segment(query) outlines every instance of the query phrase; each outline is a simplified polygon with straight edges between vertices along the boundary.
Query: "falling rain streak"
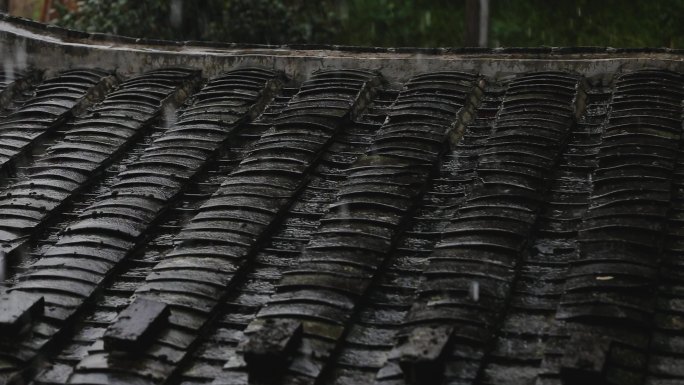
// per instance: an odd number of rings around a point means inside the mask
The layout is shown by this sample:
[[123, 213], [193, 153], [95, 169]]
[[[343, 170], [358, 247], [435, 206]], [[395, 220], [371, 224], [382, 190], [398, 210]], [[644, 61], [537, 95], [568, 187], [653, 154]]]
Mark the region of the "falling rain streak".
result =
[[479, 282], [477, 281], [473, 281], [471, 282], [470, 291], [470, 297], [474, 302], [478, 302], [479, 300], [480, 293], [479, 292]]
[[1, 287], [5, 286], [5, 282], [7, 273], [6, 266], [7, 261], [6, 258], [6, 254], [5, 252], [0, 250], [0, 287]]
[[170, 23], [173, 27], [178, 28], [182, 25], [183, 7], [183, 0], [172, 0], [170, 6]]
[[162, 114], [162, 122], [164, 126], [164, 127], [168, 128], [173, 127], [176, 123], [177, 121], [175, 107], [174, 105], [167, 105], [163, 107]]
[[0, 52], [2, 52], [5, 57], [3, 63], [3, 68], [5, 76], [8, 82], [15, 81], [16, 73], [27, 69], [27, 58], [26, 45], [24, 41], [15, 41], [11, 46], [7, 47], [3, 44], [0, 45]]

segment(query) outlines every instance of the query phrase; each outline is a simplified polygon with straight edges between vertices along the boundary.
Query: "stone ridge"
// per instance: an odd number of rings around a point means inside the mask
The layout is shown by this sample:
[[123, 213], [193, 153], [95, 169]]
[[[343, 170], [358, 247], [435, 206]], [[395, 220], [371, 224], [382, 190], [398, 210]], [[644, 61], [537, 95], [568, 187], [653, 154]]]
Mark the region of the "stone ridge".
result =
[[580, 47], [505, 47], [493, 48], [471, 47], [449, 47], [433, 48], [411, 47], [379, 47], [353, 46], [326, 44], [288, 44], [282, 45], [235, 43], [208, 41], [181, 41], [141, 38], [119, 35], [80, 31], [38, 22], [33, 20], [0, 13], [0, 20], [28, 28], [35, 31], [42, 31], [69, 41], [76, 41], [127, 44], [146, 46], [171, 47], [186, 47], [230, 49], [267, 49], [280, 50], [284, 49], [295, 50], [327, 50], [345, 52], [388, 53], [416, 53], [428, 55], [459, 54], [521, 54], [540, 55], [547, 54], [564, 55], [587, 54], [657, 53], [684, 54], [684, 49], [676, 49], [664, 47], [658, 48], [629, 48], [590, 46]]

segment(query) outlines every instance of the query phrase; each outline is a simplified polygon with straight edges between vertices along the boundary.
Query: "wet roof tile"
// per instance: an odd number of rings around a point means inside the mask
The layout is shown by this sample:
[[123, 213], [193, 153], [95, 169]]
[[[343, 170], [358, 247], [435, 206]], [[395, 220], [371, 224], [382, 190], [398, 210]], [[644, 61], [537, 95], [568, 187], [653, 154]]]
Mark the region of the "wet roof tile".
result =
[[678, 50], [561, 49], [435, 50], [246, 46], [149, 41], [73, 33], [3, 16], [0, 25], [7, 50], [27, 49], [29, 67], [0, 75], [0, 259], [6, 307], [0, 332], [0, 385], [24, 380], [38, 384], [257, 384], [482, 384], [563, 383], [647, 384], [684, 382], [681, 318], [684, 281], [681, 237], [684, 163], [681, 150], [684, 85]]

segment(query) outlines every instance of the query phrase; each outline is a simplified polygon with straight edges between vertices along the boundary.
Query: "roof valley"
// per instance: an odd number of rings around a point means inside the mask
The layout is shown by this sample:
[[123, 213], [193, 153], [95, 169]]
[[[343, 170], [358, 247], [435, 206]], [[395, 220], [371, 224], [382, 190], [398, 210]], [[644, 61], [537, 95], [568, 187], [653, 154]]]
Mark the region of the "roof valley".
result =
[[467, 123], [461, 139], [456, 143], [451, 143], [452, 148], [441, 158], [437, 176], [430, 179], [430, 185], [412, 218], [412, 224], [401, 236], [394, 252], [390, 254], [386, 266], [369, 289], [367, 296], [352, 319], [338, 356], [323, 383], [348, 384], [361, 383], [373, 383], [377, 377], [390, 381], [392, 367], [384, 367], [402, 321], [415, 299], [415, 290], [419, 285], [428, 256], [441, 237], [441, 233], [469, 193], [475, 178], [474, 169], [483, 146], [491, 134], [491, 124], [500, 108], [502, 93], [498, 84], [487, 84], [471, 122]]
[[[409, 82], [392, 106], [388, 119], [366, 154], [355, 162], [346, 181], [340, 186], [339, 201], [333, 204], [309, 242], [296, 266], [280, 280], [279, 289], [247, 331], [246, 357], [248, 369], [257, 369], [260, 356], [254, 356], [255, 362], [249, 362], [250, 346], [263, 344], [271, 331], [271, 320], [301, 323], [306, 336], [295, 342], [297, 352], [286, 377], [293, 376], [299, 382], [313, 382], [327, 369], [331, 356], [336, 354], [346, 330], [346, 324], [357, 310], [354, 302], [364, 295], [371, 283], [384, 268], [387, 253], [394, 248], [419, 198], [424, 194], [430, 174], [441, 155], [447, 138], [461, 117], [469, 117], [472, 113], [472, 105], [467, 104], [476, 87], [474, 77], [456, 73], [442, 73], [426, 76], [418, 76]], [[353, 233], [362, 238], [357, 241], [360, 253], [349, 250]], [[424, 126], [418, 127], [414, 124], [419, 117], [426, 118], [427, 111], [436, 112], [435, 116], [425, 120]], [[362, 226], [363, 230], [354, 230], [354, 224]], [[313, 354], [305, 353], [302, 349], [313, 349]], [[388, 190], [382, 194], [378, 186], [382, 186]], [[298, 314], [308, 314], [307, 318], [298, 318]], [[426, 99], [435, 104], [429, 108]]]
[[[673, 193], [677, 191], [672, 179], [681, 149], [681, 103], [684, 96], [684, 84], [680, 74], [651, 71], [639, 71], [620, 75], [616, 80], [610, 111], [597, 156], [598, 164], [592, 176], [593, 187], [589, 208], [585, 213], [578, 237], [580, 258], [571, 265], [556, 318], [565, 321], [566, 333], [571, 334], [570, 343], [561, 350], [561, 377], [570, 383], [585, 379], [598, 379], [625, 384], [643, 384], [647, 367], [649, 342], [654, 331], [652, 324], [655, 314], [656, 296], [652, 294], [657, 282], [663, 254]], [[583, 352], [589, 344], [596, 346], [590, 356]], [[616, 292], [614, 288], [624, 288], [623, 292]], [[639, 179], [639, 186], [632, 184]]]
[[[6, 354], [16, 354], [31, 363], [33, 354], [40, 353], [45, 343], [50, 343], [61, 330], [60, 323], [64, 320], [69, 319], [79, 312], [88, 299], [98, 289], [98, 285], [125, 256], [129, 247], [135, 247], [135, 233], [138, 229], [131, 230], [126, 224], [126, 220], [135, 223], [139, 220], [131, 220], [133, 214], [140, 216], [143, 223], [154, 217], [145, 204], [140, 204], [137, 215], [128, 204], [119, 205], [118, 201], [123, 195], [115, 185], [111, 195], [100, 197], [96, 202], [83, 212], [67, 234], [61, 237], [55, 246], [48, 248], [43, 256], [31, 266], [29, 271], [21, 276], [21, 281], [13, 288], [43, 295], [49, 300], [45, 318], [34, 326], [38, 330], [44, 329], [46, 325], [50, 325], [46, 330], [41, 332], [45, 337], [38, 341], [38, 345], [30, 348], [31, 353], [18, 351], [14, 353], [12, 349], [6, 349]], [[44, 285], [38, 284], [42, 271], [57, 271], [62, 281], [56, 280], [55, 284], [61, 283], [62, 290], [56, 289], [54, 284]], [[167, 75], [169, 81], [182, 81], [197, 71], [172, 70], [159, 71], [159, 76], [163, 77]], [[137, 189], [132, 195], [121, 199], [146, 200], [157, 205], [157, 198]], [[115, 229], [104, 238], [96, 236], [98, 227], [116, 226], [122, 224], [120, 236]], [[108, 219], [110, 210], [113, 214], [120, 212], [125, 219], [122, 223]], [[161, 103], [156, 106], [150, 102], [151, 98], [143, 96], [149, 98], [140, 105], [160, 111]], [[84, 275], [90, 280], [100, 281], [91, 283], [80, 280], [79, 285], [74, 285], [75, 280], [72, 276], [76, 277]], [[128, 80], [132, 82], [147, 82], [150, 78], [143, 76]], [[114, 135], [114, 132], [94, 131], [88, 135]], [[147, 187], [155, 191], [154, 184]], [[87, 126], [82, 130], [94, 129]], [[123, 90], [121, 95], [131, 91]], [[131, 173], [130, 168], [123, 173]], [[217, 143], [212, 143], [211, 147], [217, 146]], [[67, 290], [67, 284], [73, 288]], [[154, 73], [151, 77], [154, 84]], [[167, 137], [168, 132], [161, 137]], [[159, 211], [161, 206], [155, 206]], [[191, 173], [195, 170], [187, 170]]]
[[[178, 372], [208, 326], [218, 309], [217, 305], [228, 292], [224, 287], [232, 287], [236, 274], [249, 265], [256, 246], [268, 239], [270, 229], [305, 181], [306, 170], [311, 168], [339, 128], [377, 82], [370, 73], [321, 72], [304, 85], [283, 111], [275, 125], [282, 130], [269, 130], [256, 142], [250, 152], [179, 234], [179, 245], [148, 275], [147, 283], [136, 291], [136, 296], [167, 303], [172, 311], [169, 325], [161, 334], [149, 355], [143, 360], [151, 365], [164, 363], [153, 375], [156, 381], [162, 381]], [[94, 350], [80, 363], [70, 381], [93, 381], [99, 377], [98, 372], [110, 373], [109, 365], [125, 365], [125, 358], [110, 356], [104, 367], [99, 357], [108, 355], [106, 351]], [[336, 88], [347, 76], [357, 87], [347, 89], [350, 98], [339, 99], [331, 104], [347, 107], [340, 109], [326, 110], [326, 106], [312, 106], [308, 101], [315, 95], [325, 94]], [[302, 135], [301, 128], [312, 122], [320, 130], [314, 142]], [[275, 136], [289, 135], [294, 148], [272, 146]], [[298, 159], [297, 172], [285, 170], [284, 166], [294, 160], [293, 155], [302, 152], [307, 155]], [[228, 255], [207, 249], [207, 244], [219, 240], [219, 250], [234, 249]], [[153, 374], [146, 371], [138, 372], [133, 367], [128, 376], [119, 379], [145, 377]], [[241, 192], [249, 185], [257, 189], [260, 184], [265, 191], [256, 195]], [[308, 108], [308, 114], [286, 118], [293, 111]], [[183, 341], [176, 340], [170, 345], [168, 339], [179, 333], [187, 335]], [[219, 269], [204, 267], [208, 263], [220, 260]], [[245, 236], [246, 232], [254, 235], [250, 244]], [[269, 189], [278, 197], [266, 198]], [[186, 287], [183, 291], [178, 291], [181, 283]]]
[[[15, 174], [19, 166], [31, 161], [32, 152], [41, 145], [53, 142], [61, 136], [59, 130], [63, 128], [64, 124], [93, 104], [98, 102], [119, 82], [106, 71], [78, 69], [65, 71], [53, 77], [44, 80], [34, 88], [32, 97], [22, 103], [13, 103], [21, 98], [19, 94], [12, 95], [12, 102], [3, 108], [16, 107], [0, 121], [0, 136], [2, 148], [0, 158], [0, 173], [7, 177]], [[29, 71], [27, 77], [33, 77], [34, 71]]]
[[[552, 73], [537, 73], [523, 76], [513, 80], [507, 89], [501, 109], [494, 124], [495, 131], [486, 144], [476, 168], [477, 182], [466, 202], [444, 232], [445, 236], [430, 256], [416, 302], [404, 321], [404, 329], [399, 336], [395, 356], [409, 383], [417, 383], [421, 381], [438, 382], [440, 374], [446, 372], [448, 381], [475, 382], [480, 374], [482, 360], [492, 342], [491, 335], [507, 311], [507, 301], [516, 278], [520, 255], [535, 222], [548, 175], [544, 174], [558, 158], [568, 136], [574, 110], [572, 103], [580, 99], [582, 92], [576, 77]], [[537, 107], [535, 98], [547, 100], [548, 105]], [[451, 353], [459, 350], [471, 352], [467, 357]], [[506, 212], [498, 214], [491, 212], [496, 207]], [[490, 276], [483, 273], [496, 267]], [[509, 204], [501, 206], [504, 196]]]
[[[321, 157], [321, 162], [313, 173], [311, 178], [283, 218], [283, 225], [261, 249], [254, 259], [253, 266], [246, 270], [240, 282], [236, 283], [232, 294], [225, 304], [220, 320], [196, 354], [184, 375], [184, 381], [190, 383], [204, 381], [211, 382], [225, 364], [225, 372], [220, 375], [219, 382], [227, 378], [242, 378], [246, 375], [242, 353], [238, 353], [238, 345], [249, 322], [267, 302], [282, 274], [286, 270], [292, 268], [301, 254], [302, 247], [308, 242], [328, 207], [336, 198], [335, 193], [347, 176], [348, 170], [356, 159], [366, 151], [371, 143], [387, 113], [386, 106], [396, 100], [396, 92], [380, 90], [367, 111], [359, 117], [345, 126], [328, 149]], [[202, 354], [202, 350], [214, 351], [214, 344], [231, 345], [222, 352], [223, 361], [217, 361], [217, 357], [211, 354]], [[211, 364], [216, 365], [215, 372], [206, 369]]]
[[[558, 301], [563, 290], [565, 276], [570, 262], [577, 259], [577, 244], [575, 239], [583, 214], [587, 207], [591, 185], [590, 178], [595, 164], [594, 157], [600, 142], [600, 131], [606, 119], [606, 112], [611, 92], [601, 83], [588, 86], [586, 107], [572, 131], [566, 148], [552, 174], [544, 206], [541, 210], [536, 229], [529, 241], [519, 267], [518, 278], [513, 286], [510, 310], [501, 324], [500, 331], [482, 370], [481, 378], [484, 383], [509, 380], [518, 382], [533, 381], [543, 364], [544, 351], [555, 344], [556, 330], [554, 320]], [[516, 372], [509, 368], [526, 368]], [[535, 290], [540, 284], [543, 289]]]
[[684, 159], [681, 140], [673, 177], [673, 201], [670, 207], [670, 215], [664, 248], [655, 289], [655, 302], [651, 333], [645, 366], [647, 370], [644, 383], [649, 384], [655, 384], [662, 380], [684, 381], [684, 347], [680, 331], [681, 308], [680, 304], [684, 290], [684, 281], [682, 277], [682, 235], [684, 230], [680, 219], [684, 208], [684, 193], [682, 176], [684, 175]]
[[[12, 236], [6, 235], [4, 241], [7, 245], [4, 249], [12, 260], [19, 260], [28, 250], [31, 242], [75, 202], [83, 191], [101, 179], [103, 170], [123, 156], [127, 150], [140, 140], [165, 109], [171, 109], [182, 100], [192, 87], [192, 82], [188, 81], [158, 94], [159, 108], [151, 108], [147, 111], [139, 111], [125, 118], [120, 115], [115, 117], [100, 118], [116, 109], [120, 111], [133, 108], [134, 104], [113, 100], [118, 95], [128, 92], [144, 92], [146, 90], [124, 83], [100, 103], [93, 106], [87, 114], [71, 120], [66, 125], [60, 139], [51, 143], [43, 143], [46, 147], [44, 153], [33, 158], [31, 164], [18, 173], [16, 180], [3, 191], [4, 196], [0, 199], [0, 213], [6, 220], [8, 234], [11, 228]], [[21, 216], [17, 211], [17, 199], [33, 195], [33, 200], [27, 202], [26, 212], [39, 211], [29, 216]], [[105, 129], [107, 133], [97, 132]]]

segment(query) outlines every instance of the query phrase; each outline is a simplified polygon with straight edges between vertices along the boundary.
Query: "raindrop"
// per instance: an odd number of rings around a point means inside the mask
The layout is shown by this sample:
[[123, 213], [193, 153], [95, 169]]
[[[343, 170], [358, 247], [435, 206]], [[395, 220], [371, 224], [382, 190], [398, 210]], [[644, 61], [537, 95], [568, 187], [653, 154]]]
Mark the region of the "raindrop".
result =
[[594, 279], [601, 281], [608, 281], [614, 279], [614, 277], [612, 276], [598, 276]]

